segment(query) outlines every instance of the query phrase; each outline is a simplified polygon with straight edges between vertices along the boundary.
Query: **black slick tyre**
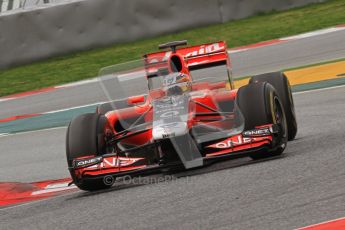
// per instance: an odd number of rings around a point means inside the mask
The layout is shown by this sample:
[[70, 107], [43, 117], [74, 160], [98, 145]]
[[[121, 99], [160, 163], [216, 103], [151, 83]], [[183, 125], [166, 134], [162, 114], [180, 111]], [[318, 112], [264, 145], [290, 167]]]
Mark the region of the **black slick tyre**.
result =
[[73, 168], [72, 170], [73, 159], [78, 158], [94, 155], [94, 156], [98, 156], [104, 154], [106, 150], [104, 135], [104, 129], [107, 119], [103, 116], [99, 114], [93, 113], [88, 113], [75, 117], [70, 123], [67, 130], [66, 139], [66, 153], [67, 161], [73, 181], [80, 189], [88, 191], [92, 191], [109, 188], [112, 185], [108, 185], [103, 182], [103, 179], [91, 180], [80, 178], [77, 177]]
[[238, 89], [236, 102], [240, 109], [244, 117], [245, 121], [245, 130], [255, 129], [255, 127], [270, 124], [277, 124], [280, 128], [280, 130], [272, 144], [270, 151], [260, 152], [249, 155], [253, 159], [260, 159], [275, 156], [282, 154], [287, 144], [288, 132], [286, 118], [282, 104], [278, 95], [276, 91], [273, 86], [266, 82], [261, 82], [257, 83], [249, 84]]
[[275, 88], [280, 99], [285, 112], [288, 128], [288, 141], [293, 140], [296, 136], [298, 128], [297, 127], [297, 122], [295, 112], [294, 103], [291, 91], [291, 87], [288, 79], [284, 73], [280, 72], [274, 72], [272, 73], [268, 73], [255, 76], [251, 78], [249, 83], [267, 82], [273, 86]]

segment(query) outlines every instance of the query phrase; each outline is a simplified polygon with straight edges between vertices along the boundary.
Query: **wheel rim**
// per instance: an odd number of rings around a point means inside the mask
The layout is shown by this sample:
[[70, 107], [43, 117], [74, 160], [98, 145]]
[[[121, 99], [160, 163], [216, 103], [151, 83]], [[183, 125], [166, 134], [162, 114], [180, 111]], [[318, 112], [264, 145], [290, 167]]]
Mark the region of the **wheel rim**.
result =
[[280, 125], [280, 126], [282, 130], [282, 137], [283, 139], [287, 137], [287, 124], [285, 115], [283, 111], [282, 106], [277, 97], [276, 96], [274, 105], [275, 105], [274, 111], [274, 115], [276, 123], [276, 124]]

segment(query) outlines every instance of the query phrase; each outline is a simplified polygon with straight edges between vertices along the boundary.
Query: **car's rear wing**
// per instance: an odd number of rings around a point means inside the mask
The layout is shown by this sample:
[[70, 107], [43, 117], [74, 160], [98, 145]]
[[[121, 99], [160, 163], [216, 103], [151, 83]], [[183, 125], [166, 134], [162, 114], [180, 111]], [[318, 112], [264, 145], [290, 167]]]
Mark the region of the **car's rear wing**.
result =
[[[212, 43], [194, 46], [183, 48], [176, 49], [176, 53], [182, 56], [185, 60], [188, 68], [193, 67], [197, 68], [197, 66], [206, 65], [208, 64], [220, 62], [229, 64], [231, 66], [229, 58], [227, 52], [227, 47], [225, 42], [221, 41], [221, 42]], [[157, 52], [144, 55], [145, 63], [148, 67], [152, 67], [156, 65], [162, 64], [168, 61], [170, 56], [173, 54], [173, 51], [164, 51], [160, 52]]]
[[227, 46], [225, 42], [221, 41], [219, 42], [211, 43], [200, 45], [176, 49], [176, 46], [172, 50], [153, 53], [148, 54], [144, 55], [145, 69], [149, 77], [151, 74], [155, 75], [158, 71], [167, 69], [169, 65], [169, 61], [176, 55], [182, 58], [183, 60], [182, 62], [185, 68], [189, 70], [193, 70], [206, 68], [214, 66], [226, 65], [229, 71], [228, 71], [231, 76], [231, 64], [229, 56], [227, 52]]

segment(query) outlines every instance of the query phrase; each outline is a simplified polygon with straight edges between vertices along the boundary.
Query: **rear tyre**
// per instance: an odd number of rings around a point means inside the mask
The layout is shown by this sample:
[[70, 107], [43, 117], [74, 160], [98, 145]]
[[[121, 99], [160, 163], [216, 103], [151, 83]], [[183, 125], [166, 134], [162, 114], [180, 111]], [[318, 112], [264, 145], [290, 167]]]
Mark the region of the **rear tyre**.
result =
[[288, 128], [288, 139], [289, 141], [294, 139], [297, 133], [298, 127], [297, 129], [297, 124], [295, 112], [294, 103], [291, 91], [291, 87], [288, 79], [283, 72], [275, 72], [273, 73], [268, 73], [260, 75], [255, 76], [251, 78], [249, 83], [267, 82], [269, 83], [275, 88], [280, 99], [285, 112]]
[[92, 191], [109, 188], [112, 185], [106, 185], [103, 181], [103, 179], [94, 180], [80, 179], [76, 176], [74, 170], [70, 167], [72, 167], [73, 159], [88, 156], [94, 155], [95, 156], [104, 154], [106, 150], [104, 132], [104, 128], [106, 124], [107, 120], [104, 116], [94, 113], [87, 113], [74, 118], [70, 123], [67, 130], [66, 141], [66, 154], [68, 165], [70, 169], [70, 173], [73, 180], [77, 187], [83, 190]]
[[245, 121], [245, 130], [255, 129], [255, 127], [270, 124], [278, 124], [280, 128], [280, 131], [277, 135], [272, 144], [272, 149], [268, 152], [258, 152], [249, 156], [255, 160], [275, 156], [282, 154], [286, 146], [287, 142], [288, 132], [286, 118], [282, 104], [276, 91], [271, 84], [264, 82], [259, 83], [255, 83], [247, 85], [242, 87], [238, 90], [237, 97], [236, 101], [244, 117]]

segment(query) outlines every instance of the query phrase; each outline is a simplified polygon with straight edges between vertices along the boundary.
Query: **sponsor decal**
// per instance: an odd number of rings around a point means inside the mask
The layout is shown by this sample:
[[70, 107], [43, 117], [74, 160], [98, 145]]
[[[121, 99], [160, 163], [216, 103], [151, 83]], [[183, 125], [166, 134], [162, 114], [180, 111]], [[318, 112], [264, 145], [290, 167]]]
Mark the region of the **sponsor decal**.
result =
[[169, 105], [158, 105], [160, 106], [156, 106], [156, 107], [160, 108], [155, 110], [156, 113], [160, 113], [173, 110], [183, 110], [184, 108], [183, 106]]
[[173, 129], [178, 126], [179, 123], [175, 123], [177, 122], [173, 123], [172, 123], [159, 126], [154, 130], [155, 132], [155, 136], [161, 136], [161, 138], [165, 138], [174, 137], [176, 135]]
[[173, 132], [171, 133], [164, 133], [163, 132], [162, 137], [165, 138], [175, 137], [177, 135]]
[[250, 130], [243, 132], [243, 136], [249, 137], [252, 136], [261, 136], [270, 135], [271, 133], [270, 128], [262, 128], [258, 129]]
[[158, 113], [159, 113], [171, 110], [181, 110], [185, 108], [183, 105], [186, 102], [183, 100], [172, 97], [167, 98], [169, 99], [158, 100], [160, 101], [155, 101], [154, 104], [155, 112]]
[[242, 137], [241, 135], [237, 135], [239, 136], [232, 137], [226, 140], [209, 146], [209, 147], [222, 149], [229, 148], [244, 144], [248, 143], [252, 143], [250, 142], [255, 141], [255, 138], [250, 138]]
[[[178, 54], [179, 53], [185, 56], [186, 58], [216, 52], [220, 51], [225, 50], [225, 48], [224, 43], [220, 42], [221, 43], [215, 43], [207, 45], [202, 45], [199, 47], [186, 48], [178, 50]], [[149, 55], [148, 62], [151, 64], [157, 63], [168, 60], [172, 53], [171, 51], [168, 51], [164, 53], [153, 54]]]
[[107, 158], [103, 159], [103, 161], [101, 165], [101, 167], [123, 167], [131, 165], [140, 160], [144, 158], [135, 158], [117, 157], [113, 157], [111, 158]]
[[153, 105], [154, 107], [155, 120], [157, 120], [174, 117], [178, 116], [182, 114], [187, 114], [188, 112], [186, 107], [185, 106], [188, 101], [188, 98], [182, 97], [169, 97], [168, 99], [158, 100], [160, 101], [155, 101]]
[[174, 122], [174, 123], [165, 124], [158, 127], [160, 127], [164, 129], [169, 130], [171, 128], [173, 128], [179, 125], [179, 123], [178, 122]]
[[239, 134], [239, 135], [231, 137], [223, 141], [207, 146], [207, 147], [212, 148], [222, 149], [231, 148], [242, 145], [247, 144], [249, 144], [261, 141], [268, 140], [268, 141], [272, 140], [271, 136], [270, 135], [246, 136]]
[[156, 127], [152, 130], [153, 139], [158, 140], [158, 139], [175, 137], [176, 136], [184, 135], [188, 130], [186, 123], [182, 122], [175, 122], [171, 123], [160, 125]]
[[168, 111], [160, 115], [161, 118], [168, 118], [173, 117], [179, 115], [179, 111]]
[[79, 168], [86, 167], [100, 163], [102, 161], [102, 157], [98, 157], [94, 158], [86, 159], [74, 160], [74, 165], [73, 163], [74, 168]]
[[103, 158], [103, 161], [99, 162], [98, 163], [97, 165], [95, 164], [88, 166], [88, 168], [104, 168], [121, 167], [125, 167], [131, 165], [140, 160], [145, 159], [143, 158], [132, 158], [122, 157], [118, 157], [114, 156], [116, 157], [111, 157]]
[[196, 50], [192, 52], [188, 53], [184, 56], [188, 57], [186, 58], [194, 56], [201, 55], [214, 52], [220, 51], [225, 49], [225, 47], [224, 46], [220, 46], [220, 43], [216, 43], [206, 46], [200, 46], [199, 50]]

